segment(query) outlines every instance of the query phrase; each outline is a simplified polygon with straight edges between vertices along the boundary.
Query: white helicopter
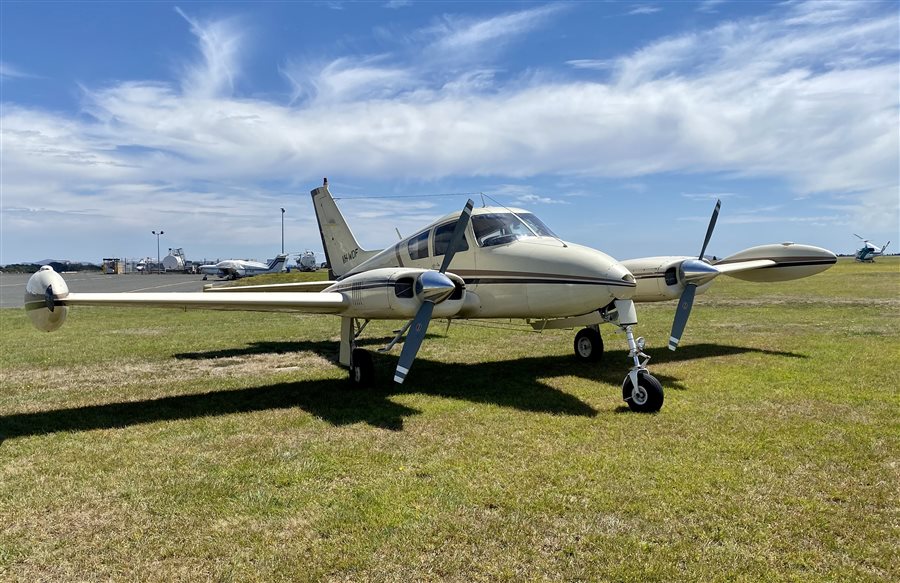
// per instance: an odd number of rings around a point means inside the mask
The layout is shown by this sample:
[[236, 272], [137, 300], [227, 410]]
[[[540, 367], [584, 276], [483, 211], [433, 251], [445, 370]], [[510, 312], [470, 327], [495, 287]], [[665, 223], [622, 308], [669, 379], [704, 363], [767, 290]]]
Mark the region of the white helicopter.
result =
[[69, 293], [65, 281], [49, 267], [43, 267], [26, 283], [25, 308], [36, 328], [50, 332], [64, 324], [69, 305], [142, 306], [231, 310], [303, 312], [341, 316], [340, 364], [349, 367], [351, 383], [369, 386], [375, 374], [371, 354], [355, 345], [370, 319], [408, 320], [381, 352], [390, 350], [405, 337], [393, 381], [404, 383], [432, 319], [523, 318], [537, 329], [585, 327], [574, 338], [575, 355], [580, 360], [598, 361], [604, 350], [598, 324], [613, 324], [624, 330], [632, 366], [623, 383], [623, 398], [635, 412], [658, 412], [664, 401], [663, 387], [648, 371], [643, 337], [635, 339], [633, 329], [637, 322], [635, 301], [658, 301], [680, 298], [670, 340], [672, 350], [683, 333], [696, 293], [704, 293], [715, 277], [722, 273], [754, 281], [779, 281], [805, 277], [824, 270], [837, 261], [835, 255], [826, 249], [789, 243], [751, 248], [711, 264], [703, 258], [721, 206], [717, 204], [699, 257], [658, 257], [619, 262], [600, 251], [561, 240], [537, 217], [526, 210], [502, 207], [474, 208], [470, 199], [462, 212], [451, 213], [383, 251], [362, 250], [325, 184], [311, 192], [332, 281], [205, 289], [205, 293]]
[[289, 256], [286, 254], [282, 254], [266, 263], [240, 259], [230, 259], [221, 261], [215, 264], [210, 264], [199, 266], [200, 273], [204, 274], [204, 280], [206, 280], [208, 275], [215, 275], [221, 278], [235, 279], [268, 273], [279, 273], [286, 270], [285, 262]]
[[880, 249], [868, 240], [854, 233], [855, 236], [863, 241], [863, 247], [856, 251], [855, 256], [855, 260], [859, 262], [874, 262], [875, 257], [882, 256], [890, 241], [884, 244]]

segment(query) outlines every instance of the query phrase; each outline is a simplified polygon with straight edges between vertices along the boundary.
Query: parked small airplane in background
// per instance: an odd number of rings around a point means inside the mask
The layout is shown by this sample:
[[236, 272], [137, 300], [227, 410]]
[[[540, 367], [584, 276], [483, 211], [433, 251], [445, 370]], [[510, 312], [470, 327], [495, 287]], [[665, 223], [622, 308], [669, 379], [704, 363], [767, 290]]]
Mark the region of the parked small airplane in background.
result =
[[221, 261], [216, 264], [203, 265], [198, 269], [204, 276], [205, 281], [208, 275], [215, 275], [221, 278], [235, 279], [267, 273], [278, 273], [286, 270], [285, 264], [288, 254], [282, 254], [267, 263], [238, 259], [230, 259]]
[[868, 240], [854, 233], [855, 236], [863, 241], [863, 247], [856, 251], [855, 260], [859, 262], [874, 262], [875, 257], [882, 256], [887, 246], [889, 245], [890, 241], [884, 244], [880, 249]]
[[650, 357], [643, 352], [644, 340], [632, 334], [637, 321], [635, 302], [679, 299], [669, 344], [673, 350], [682, 336], [696, 293], [703, 293], [720, 273], [758, 282], [786, 281], [819, 273], [837, 262], [834, 254], [822, 248], [790, 243], [754, 247], [712, 263], [703, 258], [721, 206], [717, 203], [699, 256], [643, 258], [620, 262], [600, 251], [560, 240], [536, 215], [519, 208], [489, 207], [474, 209], [470, 199], [461, 212], [451, 213], [383, 251], [361, 249], [325, 184], [311, 192], [332, 281], [207, 288], [201, 293], [70, 293], [62, 277], [46, 266], [32, 276], [26, 287], [25, 308], [36, 328], [50, 332], [63, 325], [69, 305], [130, 306], [321, 313], [341, 316], [339, 363], [349, 368], [351, 383], [368, 386], [375, 378], [372, 356], [355, 344], [371, 319], [408, 320], [380, 353], [403, 342], [393, 381], [404, 383], [432, 319], [527, 319], [536, 329], [585, 327], [575, 335], [574, 349], [577, 359], [598, 362], [604, 351], [598, 324], [611, 323], [624, 331], [632, 365], [622, 384], [622, 397], [633, 411], [657, 412], [664, 402], [663, 388], [645, 367]]

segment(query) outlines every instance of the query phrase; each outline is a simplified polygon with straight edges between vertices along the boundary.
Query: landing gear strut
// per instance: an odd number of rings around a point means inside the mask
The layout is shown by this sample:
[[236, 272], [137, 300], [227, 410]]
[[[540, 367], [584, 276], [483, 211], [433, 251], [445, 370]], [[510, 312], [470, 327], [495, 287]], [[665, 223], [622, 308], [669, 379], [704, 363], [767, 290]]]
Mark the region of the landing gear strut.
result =
[[658, 380], [650, 374], [646, 367], [647, 362], [651, 359], [649, 355], [643, 353], [644, 339], [634, 337], [633, 328], [637, 321], [636, 312], [632, 300], [615, 300], [615, 310], [601, 313], [607, 321], [616, 325], [625, 332], [629, 352], [628, 356], [633, 360], [633, 365], [623, 383], [623, 398], [632, 411], [648, 413], [653, 413], [659, 411], [663, 405], [664, 395], [662, 387]]

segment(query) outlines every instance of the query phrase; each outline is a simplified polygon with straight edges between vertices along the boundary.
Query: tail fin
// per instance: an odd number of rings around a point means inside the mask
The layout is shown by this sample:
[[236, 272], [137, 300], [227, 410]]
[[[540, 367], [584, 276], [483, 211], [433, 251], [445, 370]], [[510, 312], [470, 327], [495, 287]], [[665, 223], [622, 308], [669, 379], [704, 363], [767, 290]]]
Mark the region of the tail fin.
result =
[[890, 239], [881, 249], [881, 253], [883, 254], [885, 250], [890, 243]]
[[337, 206], [329, 190], [326, 177], [324, 185], [311, 191], [312, 198], [325, 254], [329, 267], [329, 278], [334, 279], [345, 274], [377, 253], [377, 251], [370, 251], [362, 249], [354, 236]]
[[285, 270], [285, 263], [288, 256], [287, 254], [279, 255], [268, 264], [267, 272], [277, 273], [281, 272]]

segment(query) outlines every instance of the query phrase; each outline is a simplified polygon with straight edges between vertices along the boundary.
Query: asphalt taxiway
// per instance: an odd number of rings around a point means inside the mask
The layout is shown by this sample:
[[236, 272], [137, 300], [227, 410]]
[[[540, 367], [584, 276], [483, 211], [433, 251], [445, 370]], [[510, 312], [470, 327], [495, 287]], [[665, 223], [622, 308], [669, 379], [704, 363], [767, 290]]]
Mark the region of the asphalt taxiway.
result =
[[[139, 274], [107, 275], [96, 272], [74, 272], [61, 274], [71, 292], [179, 292], [202, 291], [204, 284], [214, 283], [218, 278], [210, 278], [208, 282], [202, 280], [203, 275], [183, 274]], [[20, 308], [24, 306], [24, 298], [25, 286], [31, 274], [9, 273], [0, 273], [0, 308]]]

